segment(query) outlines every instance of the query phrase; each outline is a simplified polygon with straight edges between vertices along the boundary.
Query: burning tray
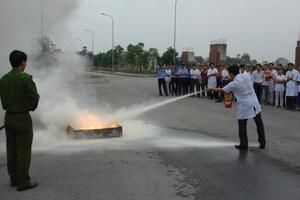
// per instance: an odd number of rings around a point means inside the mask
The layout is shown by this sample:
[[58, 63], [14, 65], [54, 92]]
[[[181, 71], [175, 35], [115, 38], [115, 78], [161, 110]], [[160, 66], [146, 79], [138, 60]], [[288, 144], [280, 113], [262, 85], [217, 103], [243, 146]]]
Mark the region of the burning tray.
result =
[[87, 129], [83, 129], [75, 130], [73, 127], [69, 126], [68, 125], [67, 132], [68, 134], [71, 138], [76, 139], [93, 139], [106, 138], [110, 138], [121, 137], [122, 135], [122, 130], [123, 132], [122, 126], [118, 125], [114, 125], [113, 127], [103, 128]]

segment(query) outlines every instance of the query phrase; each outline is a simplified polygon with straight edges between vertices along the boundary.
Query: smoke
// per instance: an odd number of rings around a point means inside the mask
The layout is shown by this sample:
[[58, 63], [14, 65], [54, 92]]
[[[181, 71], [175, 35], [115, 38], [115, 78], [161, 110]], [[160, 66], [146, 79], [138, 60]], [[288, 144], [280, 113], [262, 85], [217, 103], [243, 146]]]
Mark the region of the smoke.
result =
[[[1, 76], [8, 72], [11, 68], [8, 59], [10, 52], [15, 49], [24, 51], [29, 55], [28, 66], [26, 72], [32, 74], [36, 83], [39, 92], [41, 97], [39, 107], [33, 114], [33, 117], [37, 123], [38, 128], [44, 131], [37, 132], [44, 134], [42, 138], [49, 139], [51, 134], [55, 134], [61, 129], [66, 128], [67, 124], [73, 121], [74, 117], [78, 116], [80, 112], [85, 112], [79, 110], [80, 104], [76, 98], [76, 94], [72, 86], [78, 79], [83, 77], [84, 69], [84, 60], [75, 54], [63, 52], [57, 56], [56, 60], [51, 66], [43, 64], [43, 59], [38, 62], [35, 60], [38, 56], [40, 52], [39, 42], [41, 37], [42, 27], [42, 2], [44, 11], [43, 20], [44, 24], [43, 33], [51, 39], [55, 43], [57, 41], [68, 40], [70, 37], [66, 28], [69, 20], [80, 5], [78, 0], [28, 0], [24, 1], [16, 0], [1, 0], [0, 13], [0, 25], [1, 29], [0, 40], [0, 72]], [[45, 131], [50, 134], [45, 135]], [[56, 45], [59, 49], [60, 44]]]
[[52, 40], [57, 40], [61, 38], [68, 38], [68, 35], [60, 34], [68, 32], [65, 28], [69, 19], [79, 6], [79, 0], [28, 0], [24, 1], [18, 0], [1, 0], [0, 13], [0, 27], [1, 32], [0, 37], [0, 45], [1, 43], [0, 52], [0, 73], [2, 74], [11, 68], [8, 61], [8, 56], [11, 51], [15, 49], [23, 50], [32, 56], [36, 54], [39, 50], [38, 43], [41, 36], [41, 17], [42, 11], [41, 6], [44, 1], [44, 33], [50, 37], [55, 36]]

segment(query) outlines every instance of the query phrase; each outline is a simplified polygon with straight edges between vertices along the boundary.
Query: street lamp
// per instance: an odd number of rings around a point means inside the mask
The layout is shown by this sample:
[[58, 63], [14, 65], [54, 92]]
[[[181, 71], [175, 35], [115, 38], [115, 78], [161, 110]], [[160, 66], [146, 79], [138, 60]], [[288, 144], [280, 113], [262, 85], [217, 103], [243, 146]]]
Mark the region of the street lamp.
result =
[[41, 42], [42, 42], [44, 34], [44, 0], [41, 0]]
[[81, 47], [80, 46], [81, 49], [80, 50], [84, 49], [83, 48], [83, 41], [81, 39], [77, 38], [75, 39], [78, 41], [80, 41]]
[[115, 51], [114, 53], [115, 49], [114, 34], [114, 20], [113, 16], [109, 15], [105, 13], [101, 13], [101, 15], [106, 16], [110, 18], [111, 18], [112, 22], [112, 70], [113, 74], [115, 70], [114, 67], [115, 67], [114, 64], [114, 55]]
[[176, 63], [176, 38], [177, 22], [177, 4], [178, 0], [175, 0], [175, 7], [174, 22], [174, 47], [173, 58], [173, 62]]
[[86, 29], [85, 30], [85, 31], [91, 33], [92, 39], [92, 53], [94, 56], [94, 36], [93, 31]]

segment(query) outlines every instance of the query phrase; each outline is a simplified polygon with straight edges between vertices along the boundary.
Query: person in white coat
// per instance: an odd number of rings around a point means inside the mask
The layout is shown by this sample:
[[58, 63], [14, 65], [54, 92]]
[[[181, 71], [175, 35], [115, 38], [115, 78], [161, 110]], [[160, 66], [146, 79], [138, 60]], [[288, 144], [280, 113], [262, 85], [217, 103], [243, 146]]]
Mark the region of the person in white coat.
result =
[[281, 68], [279, 68], [276, 76], [275, 77], [274, 81], [275, 85], [275, 106], [278, 107], [283, 107], [284, 101], [284, 95], [285, 87], [286, 77], [283, 73]]
[[165, 79], [167, 88], [169, 92], [169, 94], [172, 94], [172, 86], [171, 88], [172, 84], [171, 86], [172, 71], [170, 67], [170, 65], [167, 65], [165, 69], [166, 73], [166, 75]]
[[237, 100], [237, 117], [238, 121], [239, 131], [240, 144], [234, 146], [239, 150], [248, 150], [247, 123], [247, 119], [253, 118], [256, 124], [257, 128], [259, 147], [262, 149], [264, 149], [266, 145], [265, 133], [263, 121], [261, 115], [262, 110], [257, 98], [256, 94], [254, 90], [250, 76], [246, 74], [239, 74], [239, 70], [238, 66], [232, 66], [228, 69], [230, 76], [231, 82], [222, 89], [218, 88], [211, 88], [207, 89], [209, 90], [226, 93], [233, 93]]
[[[199, 80], [201, 76], [201, 72], [200, 71], [196, 66], [194, 63], [191, 70], [190, 68], [191, 83], [190, 88], [190, 93], [194, 93], [197, 92], [197, 97], [200, 97], [200, 82]], [[195, 95], [192, 96], [195, 97]], [[195, 90], [196, 88], [196, 92]]]
[[[208, 82], [208, 86], [206, 87], [211, 88], [216, 88], [217, 86], [217, 79], [218, 71], [215, 67], [214, 63], [210, 63], [210, 67], [207, 72]], [[218, 98], [218, 92], [214, 91], [210, 91], [209, 93], [208, 91], [208, 95], [211, 100], [214, 98], [217, 100]]]
[[298, 76], [297, 81], [298, 93], [298, 97], [297, 101], [298, 111], [300, 111], [300, 66], [298, 66], [298, 74], [297, 78]]
[[295, 111], [295, 99], [298, 94], [297, 79], [298, 74], [297, 70], [294, 69], [294, 64], [290, 63], [289, 62], [288, 67], [289, 69], [286, 74], [287, 81], [286, 88], [286, 93], [287, 109]]

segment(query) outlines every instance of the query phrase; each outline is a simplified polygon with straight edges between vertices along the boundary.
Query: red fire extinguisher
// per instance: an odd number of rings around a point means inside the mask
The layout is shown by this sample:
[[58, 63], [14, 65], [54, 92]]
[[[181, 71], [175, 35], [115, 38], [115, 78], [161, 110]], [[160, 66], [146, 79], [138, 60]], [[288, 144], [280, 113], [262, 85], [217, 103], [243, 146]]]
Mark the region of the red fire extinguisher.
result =
[[224, 104], [225, 108], [229, 109], [232, 108], [232, 99], [233, 101], [232, 93], [225, 93], [224, 96]]

